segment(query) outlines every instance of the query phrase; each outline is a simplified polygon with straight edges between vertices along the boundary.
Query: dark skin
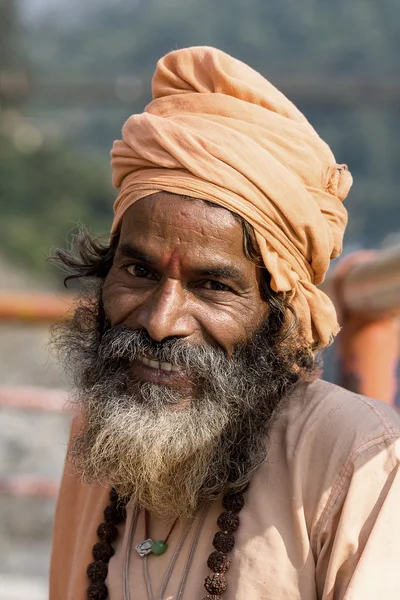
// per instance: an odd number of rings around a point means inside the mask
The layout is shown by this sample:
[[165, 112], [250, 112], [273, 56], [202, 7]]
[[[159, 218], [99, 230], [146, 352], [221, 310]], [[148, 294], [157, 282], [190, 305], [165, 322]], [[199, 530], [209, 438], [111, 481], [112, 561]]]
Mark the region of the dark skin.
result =
[[[123, 217], [118, 245], [113, 265], [105, 281], [103, 295], [106, 314], [112, 326], [124, 325], [132, 329], [145, 329], [154, 341], [160, 342], [169, 338], [186, 338], [188, 342], [222, 348], [229, 357], [236, 346], [249, 340], [262, 324], [268, 312], [268, 304], [260, 295], [261, 269], [244, 255], [242, 225], [225, 209], [208, 205], [201, 201], [161, 192], [140, 200], [128, 209]], [[182, 374], [165, 371], [145, 365], [139, 361], [133, 367], [134, 375], [140, 379], [168, 385], [177, 385]]]

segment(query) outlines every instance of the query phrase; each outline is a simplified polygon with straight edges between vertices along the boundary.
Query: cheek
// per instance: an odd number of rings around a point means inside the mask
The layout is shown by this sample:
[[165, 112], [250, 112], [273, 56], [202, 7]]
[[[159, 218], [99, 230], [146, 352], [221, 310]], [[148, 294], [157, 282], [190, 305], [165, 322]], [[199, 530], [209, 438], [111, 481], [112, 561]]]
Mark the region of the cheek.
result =
[[111, 274], [106, 279], [103, 288], [102, 297], [105, 313], [111, 324], [113, 326], [123, 323], [128, 317], [143, 300], [139, 297], [137, 293], [134, 293]]
[[267, 303], [261, 300], [258, 302], [238, 302], [233, 305], [215, 308], [211, 309], [207, 307], [200, 311], [199, 320], [206, 335], [213, 343], [221, 347], [230, 355], [235, 347], [239, 344], [248, 342], [252, 337], [260, 328], [268, 314], [268, 307]]

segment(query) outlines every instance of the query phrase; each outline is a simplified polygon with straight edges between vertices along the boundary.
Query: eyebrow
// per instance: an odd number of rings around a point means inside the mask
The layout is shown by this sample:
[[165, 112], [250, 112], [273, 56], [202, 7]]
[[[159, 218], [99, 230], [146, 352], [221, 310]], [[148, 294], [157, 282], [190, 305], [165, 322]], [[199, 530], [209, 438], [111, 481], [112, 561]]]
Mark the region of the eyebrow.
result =
[[157, 265], [157, 261], [155, 257], [140, 250], [132, 245], [128, 243], [124, 243], [119, 246], [117, 250], [117, 254], [125, 257], [130, 258], [144, 262], [153, 266]]
[[226, 278], [234, 280], [242, 280], [242, 275], [239, 270], [232, 266], [214, 266], [216, 267], [194, 269], [197, 275], [207, 277]]
[[[215, 265], [207, 267], [201, 267], [193, 269], [194, 273], [199, 276], [206, 277], [231, 279], [239, 282], [243, 282], [243, 274], [235, 267], [231, 265]], [[117, 250], [118, 255], [122, 256], [143, 262], [152, 266], [157, 266], [158, 261], [155, 257], [138, 249], [138, 248], [128, 243], [124, 243], [119, 246]]]

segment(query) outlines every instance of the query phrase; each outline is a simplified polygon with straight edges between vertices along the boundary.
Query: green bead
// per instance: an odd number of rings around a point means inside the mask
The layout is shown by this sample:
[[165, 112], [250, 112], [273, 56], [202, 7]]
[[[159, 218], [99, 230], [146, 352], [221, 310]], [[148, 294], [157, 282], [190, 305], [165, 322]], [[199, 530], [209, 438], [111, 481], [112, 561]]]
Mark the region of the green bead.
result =
[[167, 550], [168, 546], [163, 540], [160, 540], [152, 544], [151, 551], [151, 552], [156, 555], [160, 555], [164, 553]]

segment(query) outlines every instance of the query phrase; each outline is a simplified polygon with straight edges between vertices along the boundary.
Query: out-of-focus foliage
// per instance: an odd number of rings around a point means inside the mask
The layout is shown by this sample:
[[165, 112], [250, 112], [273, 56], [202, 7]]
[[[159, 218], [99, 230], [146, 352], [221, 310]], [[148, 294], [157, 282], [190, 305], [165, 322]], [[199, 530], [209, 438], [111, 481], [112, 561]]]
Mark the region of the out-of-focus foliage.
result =
[[281, 0], [277, 2], [270, 0], [218, 0], [85, 0], [68, 0], [60, 23], [55, 12], [50, 12], [47, 23], [40, 23], [37, 30], [43, 43], [30, 50], [48, 72], [58, 73], [60, 63], [67, 72], [95, 73], [102, 75], [116, 71], [137, 72], [147, 75], [153, 70], [155, 60], [166, 52], [178, 47], [209, 44], [215, 45], [245, 61], [264, 73], [281, 70], [309, 72], [326, 76], [344, 72], [353, 73], [364, 72], [370, 75], [397, 71], [400, 48], [399, 32], [400, 4], [395, 0], [303, 0]]
[[97, 163], [56, 145], [46, 145], [34, 152], [26, 154], [21, 153], [3, 137], [0, 137], [0, 182], [1, 214], [1, 246], [7, 249], [13, 258], [39, 271], [44, 268], [44, 257], [49, 251], [51, 245], [61, 243], [69, 230], [75, 228], [79, 222], [85, 222], [94, 230], [100, 231], [111, 217], [111, 202], [112, 194], [107, 171]]
[[[110, 103], [94, 96], [89, 102], [67, 97], [62, 107], [53, 105], [49, 99], [30, 97], [21, 110], [38, 128], [58, 131], [58, 144], [50, 146], [47, 140], [34, 154], [21, 153], [9, 138], [0, 156], [1, 195], [0, 208], [6, 216], [7, 230], [0, 247], [21, 255], [37, 265], [45, 248], [63, 238], [74, 221], [84, 220], [95, 230], [108, 231], [113, 195], [109, 187], [108, 153], [113, 140], [119, 136], [122, 123], [133, 112], [140, 111], [150, 98], [150, 83], [157, 59], [171, 49], [198, 44], [214, 45], [249, 63], [275, 82], [285, 79], [331, 82], [339, 78], [359, 78], [382, 86], [397, 76], [400, 51], [400, 3], [396, 0], [279, 0], [146, 0], [59, 0], [47, 3], [48, 11], [24, 23], [24, 30], [15, 20], [13, 36], [8, 35], [6, 42], [13, 45], [12, 57], [17, 51], [28, 61], [32, 80], [113, 81], [129, 76], [137, 82], [134, 93]], [[379, 245], [388, 233], [400, 231], [400, 213], [398, 209], [400, 112], [394, 103], [320, 106], [311, 100], [301, 103], [300, 107], [333, 149], [339, 162], [348, 162], [355, 179], [355, 186], [346, 204], [350, 214], [347, 243], [365, 246]], [[0, 0], [0, 6], [16, 6], [16, 0]]]

